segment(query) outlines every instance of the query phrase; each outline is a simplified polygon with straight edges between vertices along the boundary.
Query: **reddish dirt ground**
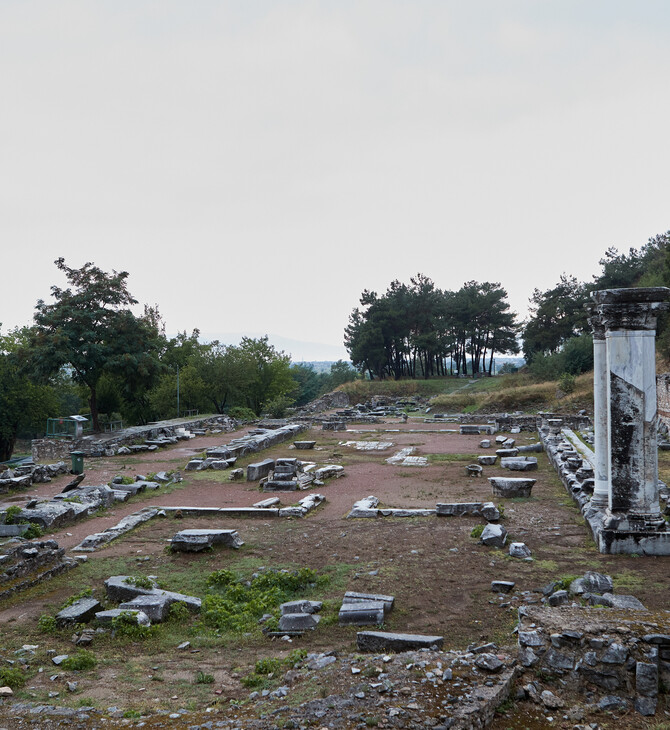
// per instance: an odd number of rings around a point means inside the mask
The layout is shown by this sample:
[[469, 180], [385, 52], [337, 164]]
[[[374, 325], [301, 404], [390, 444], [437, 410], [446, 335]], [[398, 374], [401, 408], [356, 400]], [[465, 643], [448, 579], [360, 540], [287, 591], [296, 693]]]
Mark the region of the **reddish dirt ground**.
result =
[[[325, 495], [327, 502], [304, 519], [226, 520], [194, 519], [155, 519], [90, 556], [87, 565], [0, 606], [0, 625], [5, 626], [5, 649], [30, 641], [44, 645], [46, 639], [36, 634], [36, 619], [82, 588], [79, 572], [88, 575], [97, 595], [104, 595], [102, 584], [105, 569], [156, 575], [176, 591], [187, 585], [190, 569], [202, 575], [223, 567], [293, 564], [340, 574], [336, 589], [322, 596], [335, 602], [345, 589], [395, 594], [397, 603], [386, 628], [393, 630], [445, 635], [445, 648], [465, 648], [470, 642], [495, 641], [502, 646], [516, 643], [511, 633], [520, 599], [501, 600], [489, 590], [492, 579], [515, 580], [517, 592], [536, 589], [556, 578], [596, 570], [613, 575], [620, 593], [633, 593], [651, 609], [666, 609], [669, 581], [666, 559], [601, 556], [595, 549], [581, 517], [541, 453], [531, 500], [494, 500], [505, 508], [503, 523], [513, 539], [526, 542], [533, 552], [533, 562], [520, 561], [485, 547], [469, 536], [478, 518], [344, 519], [356, 500], [375, 494], [385, 506], [432, 507], [438, 502], [493, 500], [486, 476], [510, 475], [499, 467], [485, 467], [484, 478], [468, 478], [464, 467], [485, 452], [478, 447], [482, 436], [432, 432], [436, 426], [409, 421], [408, 425], [395, 422], [338, 433], [314, 430], [300, 437], [318, 440], [314, 451], [295, 451], [287, 443], [239, 460], [240, 466], [269, 457], [289, 456], [345, 466], [345, 475], [313, 490]], [[256, 658], [286, 651], [264, 639], [252, 638], [234, 645], [218, 646], [213, 641], [201, 641], [196, 658], [176, 656], [164, 647], [142, 648], [133, 660], [148, 676], [152, 664], [171, 667], [170, 678], [151, 688], [158, 707], [183, 706], [185, 689], [179, 671], [191, 676], [196, 665], [215, 674], [215, 688], [231, 698], [246, 696], [235, 676], [235, 668], [252, 665]], [[173, 491], [139, 496], [104, 513], [48, 535], [70, 550], [88, 534], [99, 532], [144, 506], [250, 506], [264, 496], [253, 483], [228, 481], [228, 472], [182, 472], [185, 482]], [[211, 446], [224, 444], [241, 433], [199, 437], [150, 454], [87, 460], [85, 484], [105, 483], [117, 474], [134, 475], [184, 467], [189, 458]], [[166, 554], [166, 540], [179, 529], [204, 525], [237, 529], [246, 546], [239, 551], [216, 551], [202, 555]], [[102, 703], [131, 706], [138, 701], [132, 679], [109, 681], [110, 668], [82, 680], [81, 693]], [[355, 651], [355, 631], [332, 624], [296, 641], [310, 651]], [[419, 455], [433, 455], [428, 467], [403, 467], [384, 463], [396, 451], [411, 444]], [[54, 495], [71, 479], [66, 476], [9, 498], [9, 503], [22, 504], [29, 497]], [[350, 440], [394, 442], [386, 451], [358, 451], [341, 443]], [[494, 728], [539, 727], [519, 713], [496, 721]], [[278, 493], [283, 505], [293, 503], [306, 493]], [[40, 675], [33, 680], [34, 693], [41, 697], [47, 686]], [[537, 440], [534, 434], [516, 435], [518, 445]], [[69, 645], [54, 643], [59, 652], [67, 650]], [[551, 727], [573, 727], [558, 720]], [[179, 687], [179, 703], [170, 700]]]

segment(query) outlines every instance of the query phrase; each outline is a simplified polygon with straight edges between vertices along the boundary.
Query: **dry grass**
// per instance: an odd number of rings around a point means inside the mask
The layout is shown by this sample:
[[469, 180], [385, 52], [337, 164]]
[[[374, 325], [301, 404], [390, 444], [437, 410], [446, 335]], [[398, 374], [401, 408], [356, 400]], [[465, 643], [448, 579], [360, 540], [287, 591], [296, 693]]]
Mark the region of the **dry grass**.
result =
[[587, 373], [577, 377], [574, 391], [567, 395], [560, 391], [557, 383], [553, 381], [537, 383], [516, 384], [517, 381], [501, 381], [501, 389], [478, 392], [471, 390], [450, 394], [438, 395], [430, 402], [435, 408], [448, 412], [464, 411], [469, 412], [495, 412], [515, 410], [535, 411], [540, 410], [563, 411], [572, 411], [576, 408], [592, 408], [593, 396], [592, 373]]

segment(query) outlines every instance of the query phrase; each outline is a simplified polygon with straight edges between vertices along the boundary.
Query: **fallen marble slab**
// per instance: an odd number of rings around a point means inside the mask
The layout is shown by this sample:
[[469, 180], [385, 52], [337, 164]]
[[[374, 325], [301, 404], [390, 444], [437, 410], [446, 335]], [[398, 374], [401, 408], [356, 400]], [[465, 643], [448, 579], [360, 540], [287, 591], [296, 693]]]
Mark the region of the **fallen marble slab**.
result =
[[462, 516], [466, 515], [481, 516], [490, 522], [495, 522], [500, 519], [500, 515], [499, 511], [493, 502], [475, 502], [471, 503], [438, 503], [436, 506], [436, 514], [439, 516]]
[[64, 608], [56, 614], [55, 619], [58, 626], [64, 626], [70, 624], [85, 623], [92, 619], [96, 613], [101, 609], [101, 605], [99, 601], [91, 597], [86, 597], [78, 600], [69, 606]]
[[348, 441], [339, 443], [339, 445], [352, 448], [358, 451], [383, 451], [388, 449], [395, 445], [391, 442], [385, 441]]
[[186, 529], [179, 532], [172, 537], [170, 543], [172, 549], [181, 552], [199, 552], [203, 550], [211, 548], [215, 545], [223, 545], [230, 548], [238, 549], [245, 543], [240, 539], [236, 530], [230, 529]]
[[119, 575], [108, 578], [104, 583], [109, 600], [119, 603], [130, 601], [139, 596], [156, 596], [163, 597], [173, 602], [184, 602], [191, 611], [199, 611], [201, 607], [201, 600], [200, 598], [158, 588], [155, 581], [151, 579], [153, 588], [146, 588], [132, 584], [132, 576]]
[[159, 510], [155, 508], [146, 508], [124, 518], [116, 525], [111, 527], [100, 533], [95, 533], [86, 537], [81, 543], [72, 549], [73, 551], [86, 552], [91, 552], [117, 538], [156, 516]]
[[280, 616], [278, 627], [279, 631], [299, 631], [312, 630], [316, 628], [321, 618], [318, 614], [310, 613], [287, 613]]
[[525, 472], [530, 471], [536, 471], [538, 467], [538, 461], [536, 457], [520, 457], [507, 457], [501, 458], [501, 467], [513, 471], [521, 471]]
[[321, 601], [312, 601], [305, 599], [299, 599], [293, 601], [282, 603], [280, 606], [280, 611], [281, 615], [288, 614], [298, 614], [303, 613], [310, 614], [315, 613], [320, 611], [323, 605]]
[[443, 636], [371, 631], [357, 632], [357, 646], [360, 651], [369, 652], [400, 652], [434, 647], [441, 648], [443, 644]]
[[347, 591], [344, 596], [343, 603], [379, 602], [384, 603], [384, 609], [386, 613], [390, 612], [394, 604], [394, 596], [379, 594], [360, 593], [360, 592]]
[[100, 624], [107, 625], [111, 625], [114, 619], [117, 618], [123, 614], [133, 616], [139, 626], [150, 626], [151, 622], [148, 616], [143, 612], [139, 610], [118, 609], [118, 608], [98, 612], [95, 614], [95, 618]]

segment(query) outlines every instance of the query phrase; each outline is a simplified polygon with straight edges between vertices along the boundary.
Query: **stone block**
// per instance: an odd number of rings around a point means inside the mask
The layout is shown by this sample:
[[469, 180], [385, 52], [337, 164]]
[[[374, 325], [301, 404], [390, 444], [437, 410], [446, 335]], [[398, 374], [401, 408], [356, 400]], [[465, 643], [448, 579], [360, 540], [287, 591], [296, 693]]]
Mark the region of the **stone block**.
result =
[[530, 497], [532, 488], [536, 481], [535, 479], [524, 478], [500, 477], [489, 477], [488, 479], [492, 487], [493, 495], [506, 498], [526, 497]]
[[293, 443], [296, 449], [301, 450], [309, 450], [314, 448], [316, 441], [294, 441]]
[[188, 529], [181, 531], [174, 535], [171, 541], [171, 546], [173, 550], [184, 552], [198, 552], [212, 547], [219, 544], [231, 548], [237, 549], [244, 544], [241, 540], [236, 530], [228, 529]]
[[380, 601], [360, 601], [362, 602], [343, 603], [338, 614], [338, 620], [341, 625], [378, 625], [383, 623], [385, 614], [385, 604]]
[[505, 457], [501, 459], [501, 467], [513, 471], [520, 471], [525, 472], [532, 471], [536, 471], [538, 467], [538, 462], [536, 457]]
[[117, 608], [98, 612], [94, 615], [97, 622], [103, 625], [111, 625], [113, 619], [124, 613], [133, 615], [138, 625], [143, 626], [149, 626], [151, 623], [149, 618], [144, 612], [137, 610], [125, 610]]
[[394, 604], [394, 596], [379, 594], [360, 593], [360, 592], [347, 591], [343, 599], [343, 604], [363, 603], [372, 601], [373, 602], [380, 602], [384, 604], [385, 613], [391, 612]]
[[647, 610], [645, 606], [635, 597], [631, 595], [617, 595], [609, 593], [606, 593], [601, 596], [600, 603], [604, 605], [615, 608], [638, 610]]
[[320, 611], [322, 607], [322, 602], [318, 601], [312, 601], [303, 599], [287, 602], [280, 605], [280, 609], [281, 615], [288, 614], [302, 614], [300, 613], [311, 614]]
[[511, 581], [495, 580], [491, 582], [491, 591], [495, 592], [507, 594], [511, 592], [515, 586], [515, 582]]
[[121, 603], [118, 608], [121, 610], [140, 611], [147, 615], [152, 622], [161, 622], [167, 619], [170, 607], [175, 601], [164, 595], [153, 594], [138, 596], [130, 601]]
[[496, 454], [502, 458], [507, 458], [516, 457], [518, 454], [518, 449], [514, 448], [501, 448], [496, 450]]
[[491, 448], [491, 443], [490, 439], [484, 439], [480, 441], [479, 447], [485, 449]]
[[279, 631], [297, 631], [312, 630], [316, 628], [320, 620], [321, 616], [311, 613], [288, 613], [282, 615], [279, 620]]
[[247, 481], [258, 481], [269, 474], [274, 468], [276, 462], [272, 459], [265, 459], [263, 461], [248, 465], [247, 470]]
[[55, 617], [56, 621], [59, 626], [64, 626], [68, 624], [85, 623], [92, 619], [96, 612], [100, 610], [101, 606], [100, 602], [93, 598], [88, 597], [80, 599], [71, 605], [61, 610]]
[[433, 647], [441, 648], [443, 644], [443, 636], [369, 631], [357, 632], [357, 646], [360, 651], [369, 652], [399, 652], [419, 650], [423, 648], [429, 649]]
[[498, 458], [497, 455], [478, 455], [478, 461], [479, 465], [484, 466], [491, 466], [495, 465]]
[[482, 543], [491, 547], [503, 548], [507, 538], [507, 532], [505, 528], [500, 525], [490, 523], [485, 526], [480, 538]]
[[512, 557], [525, 559], [531, 557], [531, 550], [522, 542], [514, 542], [510, 544], [509, 555]]

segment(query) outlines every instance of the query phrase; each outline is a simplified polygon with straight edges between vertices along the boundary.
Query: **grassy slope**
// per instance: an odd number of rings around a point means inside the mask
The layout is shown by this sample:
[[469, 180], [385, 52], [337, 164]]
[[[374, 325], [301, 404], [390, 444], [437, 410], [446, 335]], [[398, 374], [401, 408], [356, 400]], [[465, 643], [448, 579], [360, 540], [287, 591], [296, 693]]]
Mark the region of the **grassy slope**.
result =
[[535, 382], [530, 375], [522, 373], [473, 380], [453, 377], [443, 379], [387, 381], [357, 381], [340, 387], [350, 396], [352, 402], [364, 401], [374, 395], [383, 395], [398, 397], [417, 395], [432, 398], [431, 403], [435, 410], [447, 412], [494, 412], [520, 410], [529, 411], [574, 411], [581, 408], [592, 409], [593, 397], [593, 373], [585, 373], [577, 378], [574, 391], [569, 394], [562, 393], [555, 381]]

